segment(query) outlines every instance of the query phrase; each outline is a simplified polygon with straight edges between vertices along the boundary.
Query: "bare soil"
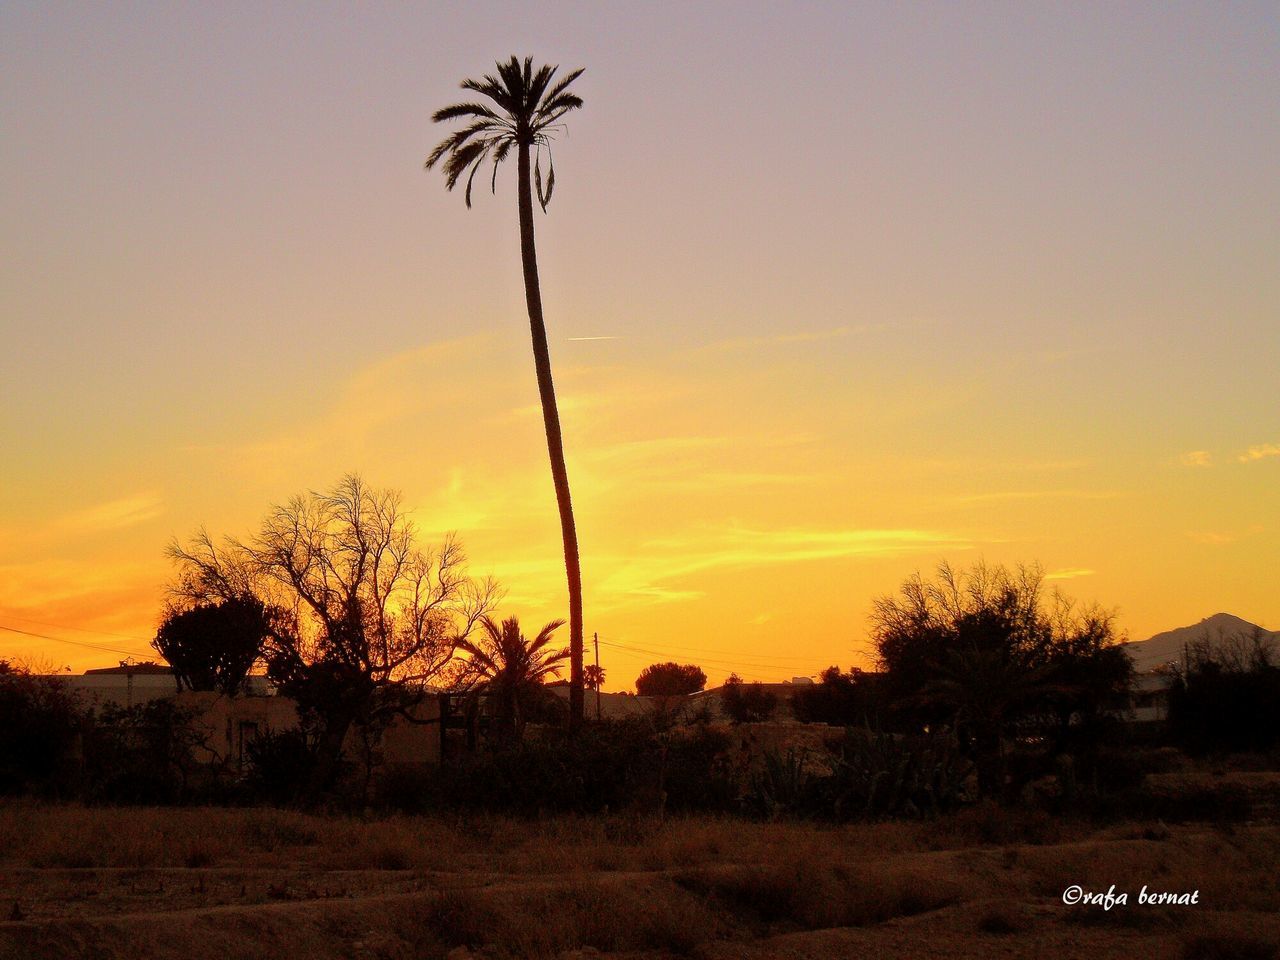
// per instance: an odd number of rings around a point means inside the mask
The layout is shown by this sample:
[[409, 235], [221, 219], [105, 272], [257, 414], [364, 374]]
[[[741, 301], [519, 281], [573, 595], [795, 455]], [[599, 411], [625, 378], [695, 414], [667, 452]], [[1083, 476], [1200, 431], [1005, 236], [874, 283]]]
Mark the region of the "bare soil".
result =
[[[543, 820], [322, 817], [269, 809], [98, 809], [20, 804], [0, 807], [0, 958], [313, 958], [618, 957], [784, 958], [1069, 957], [1275, 957], [1280, 939], [1280, 828], [1273, 823], [1090, 826], [985, 807], [941, 822], [836, 827], [699, 818], [661, 821], [633, 816]], [[1063, 890], [1074, 883], [1095, 892], [1128, 892], [1129, 903], [1112, 907], [1063, 904]], [[1195, 906], [1152, 906], [1135, 902], [1143, 884], [1152, 890], [1199, 893]]]

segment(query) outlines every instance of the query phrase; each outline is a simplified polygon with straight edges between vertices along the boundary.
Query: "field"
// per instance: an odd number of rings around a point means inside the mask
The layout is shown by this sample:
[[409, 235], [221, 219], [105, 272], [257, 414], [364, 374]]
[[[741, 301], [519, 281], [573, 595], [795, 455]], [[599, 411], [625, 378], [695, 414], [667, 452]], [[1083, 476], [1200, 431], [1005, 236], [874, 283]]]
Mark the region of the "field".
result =
[[[583, 957], [587, 956], [744, 958], [1073, 956], [1092, 958], [1147, 956], [1210, 958], [1275, 956], [1280, 936], [1280, 828], [1270, 823], [1091, 826], [987, 807], [933, 823], [887, 823], [839, 827], [699, 818], [661, 821], [629, 816], [543, 820], [322, 817], [271, 809], [107, 809], [17, 804], [0, 807], [0, 957], [282, 958]], [[1064, 905], [1062, 891], [1070, 885], [1130, 893], [1125, 906]], [[1152, 906], [1134, 902], [1143, 884], [1154, 891], [1199, 892], [1195, 906]]]

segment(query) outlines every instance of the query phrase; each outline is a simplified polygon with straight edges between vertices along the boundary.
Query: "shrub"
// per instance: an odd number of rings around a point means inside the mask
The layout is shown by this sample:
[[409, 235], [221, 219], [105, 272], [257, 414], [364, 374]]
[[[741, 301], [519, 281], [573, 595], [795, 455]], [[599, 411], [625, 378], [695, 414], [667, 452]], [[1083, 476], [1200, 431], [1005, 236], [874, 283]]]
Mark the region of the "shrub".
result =
[[310, 780], [319, 760], [306, 733], [299, 728], [276, 732], [265, 731], [245, 744], [247, 772], [245, 785], [252, 797], [269, 802], [285, 804], [296, 802]]
[[809, 768], [807, 752], [788, 749], [783, 755], [770, 750], [763, 756], [760, 770], [751, 774], [742, 802], [746, 812], [758, 818], [771, 820], [786, 816], [813, 816], [821, 812], [820, 779]]
[[831, 763], [832, 775], [827, 787], [832, 815], [837, 819], [870, 818], [885, 816], [934, 816], [956, 809], [965, 798], [965, 782], [970, 769], [951, 740], [942, 736], [905, 737], [870, 731], [847, 730], [844, 739], [835, 745]]
[[654, 718], [646, 717], [592, 724], [572, 736], [554, 729], [522, 742], [499, 743], [489, 750], [461, 757], [422, 779], [422, 792], [413, 802], [414, 807], [503, 811], [527, 816], [548, 812], [594, 812], [638, 807], [668, 811], [728, 809], [736, 792], [725, 756], [728, 736], [705, 725], [666, 727]]
[[841, 821], [895, 816], [912, 817], [936, 816], [954, 809], [964, 801], [969, 767], [951, 741], [942, 737], [907, 737], [851, 728], [842, 740], [830, 746], [830, 754], [824, 758], [811, 758], [806, 752], [766, 753], [760, 770], [752, 775], [743, 799], [744, 807], [754, 816], [770, 819], [786, 816], [811, 817]]
[[55, 680], [35, 675], [0, 659], [0, 716], [6, 718], [0, 726], [0, 795], [30, 792], [51, 793], [63, 792], [71, 786], [73, 755], [84, 724], [84, 712], [72, 693]]
[[734, 724], [768, 721], [775, 712], [778, 704], [776, 695], [765, 690], [758, 681], [747, 685], [734, 673], [725, 682], [722, 693], [722, 703], [725, 712]]
[[109, 705], [93, 714], [85, 742], [85, 765], [86, 801], [105, 803], [177, 803], [191, 798], [192, 776], [200, 767], [192, 751], [202, 743], [192, 724], [194, 713], [168, 700], [157, 700], [128, 707]]

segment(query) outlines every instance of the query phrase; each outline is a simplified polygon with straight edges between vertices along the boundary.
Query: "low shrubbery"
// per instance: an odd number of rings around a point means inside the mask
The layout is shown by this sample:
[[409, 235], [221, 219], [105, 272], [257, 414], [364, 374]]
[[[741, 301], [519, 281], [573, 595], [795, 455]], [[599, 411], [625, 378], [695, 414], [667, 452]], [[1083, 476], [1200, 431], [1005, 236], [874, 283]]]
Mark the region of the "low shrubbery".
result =
[[760, 769], [752, 774], [742, 802], [751, 815], [769, 819], [785, 816], [811, 817], [838, 821], [896, 816], [911, 817], [935, 816], [954, 809], [966, 799], [966, 782], [971, 768], [948, 738], [934, 736], [907, 737], [850, 728], [841, 740], [830, 745], [827, 755], [815, 757], [802, 750], [765, 754]]
[[589, 726], [573, 737], [553, 729], [539, 736], [462, 756], [423, 777], [422, 792], [415, 796], [407, 789], [416, 775], [408, 771], [393, 772], [383, 784], [381, 797], [407, 809], [474, 809], [531, 815], [546, 812], [595, 812], [636, 807], [666, 811], [731, 809], [736, 792], [725, 755], [729, 739], [723, 732], [701, 724], [671, 728], [644, 717]]

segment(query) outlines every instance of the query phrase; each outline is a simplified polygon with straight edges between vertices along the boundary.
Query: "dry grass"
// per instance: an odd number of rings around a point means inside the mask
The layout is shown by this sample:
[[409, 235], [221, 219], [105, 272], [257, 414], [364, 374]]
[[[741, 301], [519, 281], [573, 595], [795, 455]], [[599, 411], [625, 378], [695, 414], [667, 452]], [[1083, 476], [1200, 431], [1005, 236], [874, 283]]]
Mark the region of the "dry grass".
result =
[[[298, 955], [396, 960], [470, 948], [494, 957], [557, 957], [583, 949], [637, 955], [779, 956], [824, 955], [910, 956], [945, 950], [958, 956], [987, 956], [996, 941], [1013, 952], [1053, 956], [1053, 943], [1087, 945], [1091, 958], [1140, 953], [1204, 958], [1274, 956], [1280, 930], [1280, 828], [1247, 823], [1230, 829], [1201, 825], [1126, 824], [1100, 830], [980, 807], [946, 823], [833, 826], [696, 818], [661, 821], [633, 816], [526, 821], [503, 818], [328, 817], [274, 809], [106, 809], [0, 804], [0, 956], [198, 957]], [[1060, 893], [1071, 882], [1091, 889], [1201, 891], [1196, 907], [1067, 908]]]

